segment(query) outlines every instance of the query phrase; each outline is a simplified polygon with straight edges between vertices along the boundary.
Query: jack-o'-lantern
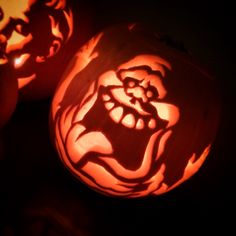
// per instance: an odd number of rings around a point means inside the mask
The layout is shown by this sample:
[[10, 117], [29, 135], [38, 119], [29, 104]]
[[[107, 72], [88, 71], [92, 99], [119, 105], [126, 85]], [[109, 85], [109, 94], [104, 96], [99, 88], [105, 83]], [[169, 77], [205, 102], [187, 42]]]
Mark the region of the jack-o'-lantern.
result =
[[202, 69], [185, 53], [179, 51], [167, 45], [160, 36], [150, 32], [146, 32], [133, 24], [133, 26], [115, 26], [103, 31], [88, 42], [74, 57], [58, 86], [52, 103], [51, 118], [51, 126], [55, 136], [56, 147], [63, 162], [70, 171], [83, 182], [95, 190], [107, 195], [129, 198], [163, 194], [172, 189], [196, 173], [206, 158], [215, 136], [219, 120], [219, 108], [218, 97], [212, 77]]
[[0, 54], [0, 128], [8, 121], [12, 114], [16, 106], [18, 94], [18, 91], [17, 82], [15, 78], [12, 74], [9, 65], [4, 63], [2, 59]]
[[38, 99], [52, 94], [57, 84], [64, 65], [66, 61], [66, 57], [71, 55], [66, 47], [69, 43], [74, 30], [73, 9], [70, 8], [69, 0], [0, 0], [0, 46], [5, 61], [13, 65], [13, 69], [15, 74], [18, 79], [18, 83], [20, 94], [20, 98], [24, 99]]

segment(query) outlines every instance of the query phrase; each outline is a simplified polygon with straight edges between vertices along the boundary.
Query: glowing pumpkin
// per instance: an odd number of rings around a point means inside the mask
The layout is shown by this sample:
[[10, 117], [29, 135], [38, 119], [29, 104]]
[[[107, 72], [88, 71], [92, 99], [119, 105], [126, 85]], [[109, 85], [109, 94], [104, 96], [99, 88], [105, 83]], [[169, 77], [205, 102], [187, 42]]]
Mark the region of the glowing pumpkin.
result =
[[5, 64], [4, 61], [5, 61], [0, 54], [0, 128], [8, 121], [15, 108], [17, 100], [18, 94], [17, 82], [13, 75], [12, 76], [11, 71], [9, 65]]
[[58, 81], [58, 74], [61, 73], [60, 68], [62, 68], [64, 56], [61, 51], [67, 43], [73, 32], [73, 16], [72, 11], [65, 0], [1, 0], [0, 9], [0, 44], [3, 55], [5, 61], [13, 65], [13, 69], [15, 74], [18, 79], [18, 84], [22, 98], [28, 98], [32, 99], [37, 98], [41, 98], [50, 95], [54, 90]]
[[128, 198], [162, 194], [172, 189], [196, 173], [208, 154], [217, 129], [219, 115], [218, 104], [218, 98], [212, 78], [195, 64], [186, 54], [166, 45], [159, 36], [151, 33], [146, 33], [135, 26], [114, 26], [104, 31], [92, 39], [75, 55], [57, 88], [52, 104], [51, 117], [51, 126], [54, 134], [57, 149], [64, 164], [75, 176], [95, 190], [107, 195], [124, 197]]

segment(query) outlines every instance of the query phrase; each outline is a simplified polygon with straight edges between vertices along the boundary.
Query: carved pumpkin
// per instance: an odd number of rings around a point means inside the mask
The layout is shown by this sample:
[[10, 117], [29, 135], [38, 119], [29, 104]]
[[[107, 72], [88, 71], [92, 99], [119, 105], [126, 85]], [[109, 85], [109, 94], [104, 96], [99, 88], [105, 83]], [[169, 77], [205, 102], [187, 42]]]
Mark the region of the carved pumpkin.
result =
[[72, 11], [65, 0], [1, 0], [0, 7], [0, 44], [2, 52], [2, 56], [5, 61], [13, 65], [13, 69], [15, 74], [18, 79], [18, 84], [22, 98], [29, 98], [31, 99], [44, 97], [50, 95], [54, 90], [58, 81], [58, 73], [61, 73], [60, 68], [62, 68], [64, 56], [62, 52], [73, 32], [73, 16]]
[[18, 92], [17, 82], [13, 75], [12, 76], [11, 72], [10, 68], [8, 64], [1, 64], [2, 59], [0, 54], [0, 128], [8, 121], [15, 108], [17, 102]]
[[128, 198], [162, 194], [172, 189], [196, 173], [208, 155], [213, 140], [215, 136], [219, 118], [218, 99], [213, 80], [210, 76], [194, 63], [192, 59], [186, 54], [166, 45], [159, 36], [142, 30], [135, 26], [114, 26], [104, 31], [89, 41], [73, 58], [58, 87], [52, 103], [51, 118], [51, 126], [54, 134], [57, 149], [64, 164], [75, 176], [95, 190], [108, 195]]

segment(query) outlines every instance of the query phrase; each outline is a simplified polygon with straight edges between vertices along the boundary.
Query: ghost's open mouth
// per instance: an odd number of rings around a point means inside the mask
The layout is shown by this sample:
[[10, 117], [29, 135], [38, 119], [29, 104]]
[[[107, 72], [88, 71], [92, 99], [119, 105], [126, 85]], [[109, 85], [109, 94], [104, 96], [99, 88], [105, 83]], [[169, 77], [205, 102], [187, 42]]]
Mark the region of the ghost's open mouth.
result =
[[[131, 170], [135, 170], [139, 168], [144, 157], [144, 154], [151, 136], [165, 125], [165, 124], [162, 120], [158, 119], [157, 113], [153, 114], [147, 112], [148, 115], [143, 115], [132, 107], [133, 108], [127, 106], [114, 98], [110, 89], [108, 88], [100, 87], [97, 100], [92, 107], [86, 114], [81, 122], [81, 124], [85, 127], [85, 131], [80, 136], [82, 139], [84, 134], [87, 134], [91, 132], [101, 133], [106, 140], [112, 147], [113, 153], [110, 155], [104, 155], [100, 153], [95, 154], [98, 157], [105, 156], [109, 156], [116, 159], [124, 168]], [[98, 158], [94, 158], [94, 152], [87, 152], [83, 158], [83, 160], [96, 162]], [[155, 150], [154, 157], [157, 151]]]
[[124, 126], [128, 128], [133, 128], [139, 130], [141, 130], [145, 128], [154, 129], [156, 128], [156, 119], [151, 116], [153, 115], [145, 111], [146, 115], [140, 114], [140, 112], [132, 108], [126, 106], [126, 105], [119, 102], [113, 97], [112, 93], [109, 90], [104, 92], [102, 95], [102, 99], [104, 103], [105, 107], [108, 112], [110, 117], [115, 123], [119, 123]]

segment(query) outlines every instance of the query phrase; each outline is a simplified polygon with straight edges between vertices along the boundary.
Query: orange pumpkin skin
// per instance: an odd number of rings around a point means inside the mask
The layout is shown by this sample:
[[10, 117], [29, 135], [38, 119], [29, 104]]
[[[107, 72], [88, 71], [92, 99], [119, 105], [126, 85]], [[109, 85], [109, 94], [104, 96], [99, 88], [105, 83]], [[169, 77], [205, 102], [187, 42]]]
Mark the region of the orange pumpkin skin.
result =
[[57, 88], [51, 107], [51, 127], [58, 152], [65, 166], [78, 178], [93, 189], [106, 195], [127, 198], [131, 198], [162, 194], [176, 187], [196, 173], [205, 160], [215, 136], [219, 121], [219, 101], [213, 79], [197, 65], [193, 61], [187, 54], [178, 51], [162, 42], [161, 38], [153, 33], [145, 32], [135, 26], [115, 26], [105, 30], [90, 40], [73, 58]]
[[[1, 62], [0, 63], [0, 129], [4, 126], [11, 116], [15, 109], [17, 101], [18, 96], [18, 92], [17, 81], [14, 77], [10, 72], [10, 68], [9, 65], [5, 64], [1, 64]], [[1, 61], [1, 57], [0, 60]]]
[[[19, 100], [31, 100], [44, 98], [52, 95], [66, 63], [70, 58], [72, 54], [71, 45], [71, 39], [74, 34], [74, 17], [72, 8], [69, 0], [4, 0], [1, 2], [0, 13], [0, 43], [6, 61], [13, 66], [13, 71], [18, 79], [18, 83], [20, 96]], [[81, 40], [81, 34], [77, 37]]]

